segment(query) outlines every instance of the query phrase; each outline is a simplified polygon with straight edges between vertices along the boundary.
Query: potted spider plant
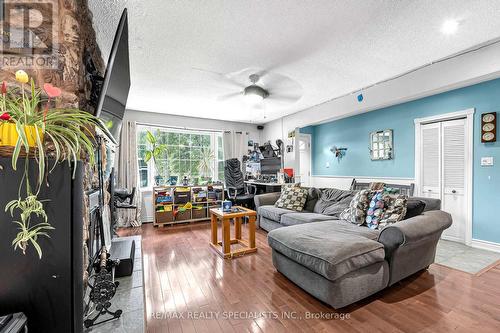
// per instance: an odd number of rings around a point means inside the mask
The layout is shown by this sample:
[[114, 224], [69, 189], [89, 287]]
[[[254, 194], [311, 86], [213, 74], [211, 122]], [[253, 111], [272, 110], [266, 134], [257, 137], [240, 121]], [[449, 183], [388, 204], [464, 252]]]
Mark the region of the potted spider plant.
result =
[[[167, 151], [167, 145], [159, 143], [157, 137], [155, 136], [148, 130], [146, 133], [146, 139], [150, 145], [150, 149], [145, 151], [144, 161], [147, 163], [152, 160], [154, 164], [156, 174], [154, 178], [157, 186], [162, 182], [162, 176], [160, 173], [160, 167], [157, 162], [157, 158], [166, 153]], [[168, 172], [168, 165], [165, 170]], [[166, 178], [170, 177], [167, 173]]]
[[211, 184], [212, 180], [211, 176], [213, 167], [213, 163], [215, 156], [213, 152], [210, 148], [202, 148], [201, 153], [201, 159], [200, 159], [198, 164], [198, 168], [201, 178], [204, 183]]
[[[9, 212], [13, 218], [18, 214], [19, 220], [12, 221], [18, 225], [19, 232], [12, 242], [14, 250], [21, 249], [24, 255], [30, 244], [35, 248], [40, 259], [42, 255], [42, 250], [37, 241], [42, 236], [49, 237], [49, 231], [53, 229], [44, 208], [45, 200], [41, 200], [38, 196], [46, 175], [52, 171], [59, 162], [67, 161], [73, 168], [74, 177], [78, 160], [83, 156], [88, 156], [90, 163], [94, 164], [94, 146], [93, 129], [97, 126], [101, 127], [99, 120], [85, 111], [74, 109], [65, 109], [51, 108], [51, 102], [61, 95], [61, 90], [47, 83], [43, 85], [43, 90], [36, 87], [33, 79], [30, 80], [26, 72], [21, 70], [16, 72], [16, 80], [21, 84], [20, 88], [16, 87], [9, 89], [4, 81], [1, 87], [0, 104], [0, 155], [11, 157], [13, 171], [17, 169], [18, 162], [22, 157], [25, 161], [22, 180], [19, 186], [17, 198], [7, 203], [4, 210]], [[28, 163], [37, 163], [37, 179], [30, 179], [28, 173]], [[49, 156], [53, 161], [53, 165], [49, 165]], [[29, 89], [24, 88], [29, 81]]]

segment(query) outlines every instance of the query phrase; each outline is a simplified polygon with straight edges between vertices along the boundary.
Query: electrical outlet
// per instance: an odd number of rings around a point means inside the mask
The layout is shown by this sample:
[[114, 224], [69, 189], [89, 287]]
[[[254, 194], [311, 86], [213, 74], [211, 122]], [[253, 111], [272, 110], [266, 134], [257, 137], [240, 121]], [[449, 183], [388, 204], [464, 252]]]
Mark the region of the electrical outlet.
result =
[[493, 166], [494, 164], [494, 158], [492, 157], [481, 157], [481, 166]]

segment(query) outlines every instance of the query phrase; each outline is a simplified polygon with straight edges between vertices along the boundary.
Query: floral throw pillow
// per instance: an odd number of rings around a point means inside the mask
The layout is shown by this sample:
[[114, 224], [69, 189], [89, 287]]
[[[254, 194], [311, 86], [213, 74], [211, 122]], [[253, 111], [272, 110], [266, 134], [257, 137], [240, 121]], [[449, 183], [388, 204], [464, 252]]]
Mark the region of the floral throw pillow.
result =
[[407, 210], [407, 206], [408, 196], [401, 194], [390, 194], [384, 193], [383, 199], [386, 208], [383, 215], [378, 224], [378, 230], [386, 226], [403, 220], [406, 214]]
[[373, 195], [373, 191], [366, 189], [360, 191], [356, 193], [354, 197], [351, 201], [348, 208], [345, 209], [340, 215], [341, 219], [355, 224], [362, 225], [365, 223], [365, 219], [369, 203]]
[[287, 209], [297, 211], [302, 211], [306, 202], [308, 194], [308, 190], [306, 188], [302, 188], [297, 186], [284, 186], [281, 193], [280, 197], [275, 204], [275, 207]]
[[366, 220], [366, 225], [371, 229], [378, 229], [380, 220], [384, 217], [385, 209], [384, 194], [384, 190], [380, 190], [375, 192], [375, 193], [371, 199], [367, 212]]

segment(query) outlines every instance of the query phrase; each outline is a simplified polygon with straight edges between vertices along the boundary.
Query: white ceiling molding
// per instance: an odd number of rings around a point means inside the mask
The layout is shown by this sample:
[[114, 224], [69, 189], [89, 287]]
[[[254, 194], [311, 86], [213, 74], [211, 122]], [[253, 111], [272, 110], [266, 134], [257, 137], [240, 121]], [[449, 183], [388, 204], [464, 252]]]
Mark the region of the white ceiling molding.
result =
[[[94, 15], [94, 24], [103, 56], [107, 59], [121, 11], [126, 5], [129, 10], [132, 84], [128, 108], [163, 113], [254, 123], [263, 123], [310, 108], [321, 109], [318, 105], [337, 97], [398, 75], [499, 37], [500, 25], [500, 1], [480, 1], [458, 0], [422, 1], [403, 0], [399, 1], [360, 0], [344, 1], [318, 0], [305, 3], [300, 0], [277, 1], [216, 0], [206, 1], [170, 1], [158, 0], [138, 1], [116, 0], [112, 1], [92, 0], [88, 2]], [[289, 77], [303, 87], [302, 99], [289, 105], [256, 110], [251, 107], [242, 107], [240, 102], [217, 102], [217, 97], [238, 91], [218, 83], [213, 77], [192, 68], [200, 68], [225, 74], [237, 72], [247, 68], [257, 68]], [[451, 19], [460, 23], [454, 34], [443, 34], [441, 30], [444, 22]], [[473, 65], [466, 77], [481, 77]], [[406, 96], [416, 95], [411, 83]], [[364, 98], [378, 100], [376, 96], [366, 92]], [[324, 118], [342, 116], [329, 112]], [[381, 92], [379, 85], [368, 91]], [[419, 72], [431, 70], [423, 67]]]

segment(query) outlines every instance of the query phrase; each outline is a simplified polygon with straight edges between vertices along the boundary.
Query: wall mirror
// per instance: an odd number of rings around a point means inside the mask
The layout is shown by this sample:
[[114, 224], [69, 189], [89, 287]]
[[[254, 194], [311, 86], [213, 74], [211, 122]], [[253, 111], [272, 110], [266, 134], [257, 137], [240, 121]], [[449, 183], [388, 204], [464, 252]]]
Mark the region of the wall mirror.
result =
[[371, 160], [389, 160], [393, 158], [393, 129], [387, 129], [370, 133], [370, 139], [369, 148], [370, 152]]

